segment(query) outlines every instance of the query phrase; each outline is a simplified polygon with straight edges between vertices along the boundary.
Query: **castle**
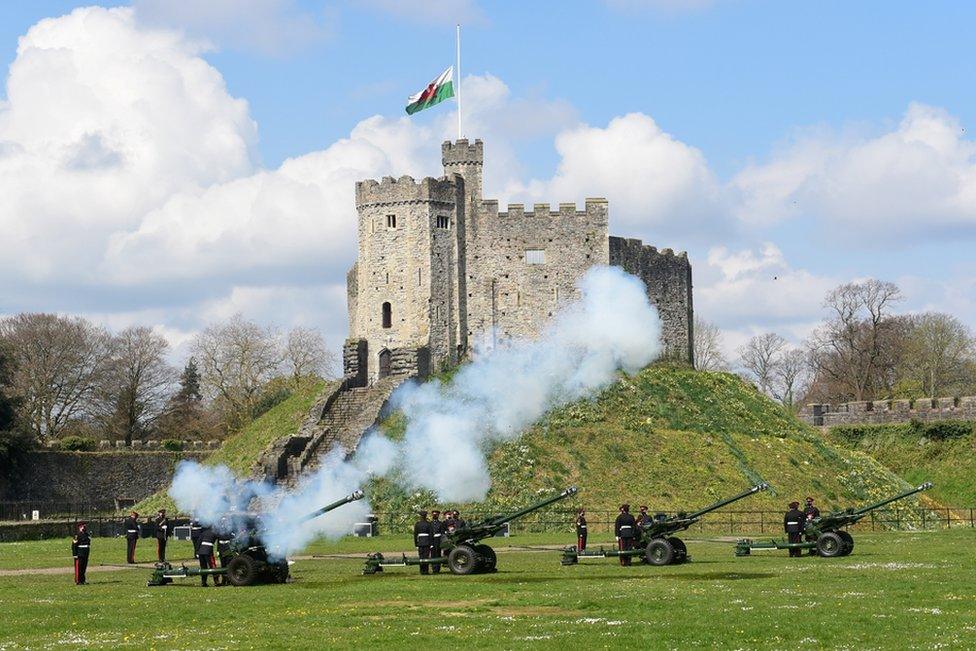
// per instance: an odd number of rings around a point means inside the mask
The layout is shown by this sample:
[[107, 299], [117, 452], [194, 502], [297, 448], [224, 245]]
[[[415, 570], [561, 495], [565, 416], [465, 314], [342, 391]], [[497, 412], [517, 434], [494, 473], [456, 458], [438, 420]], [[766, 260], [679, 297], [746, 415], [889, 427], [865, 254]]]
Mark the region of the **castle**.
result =
[[691, 363], [693, 356], [692, 270], [686, 254], [644, 245], [640, 240], [609, 236], [607, 199], [587, 199], [581, 212], [574, 203], [560, 204], [556, 212], [547, 204], [535, 204], [530, 212], [520, 204], [511, 204], [501, 213], [497, 201], [482, 199], [483, 142], [462, 140], [442, 143], [443, 178], [417, 181], [408, 176], [361, 181], [355, 185], [358, 216], [358, 259], [347, 275], [350, 332], [343, 351], [344, 376], [357, 386], [370, 383], [389, 375], [426, 374], [461, 360], [475, 341], [495, 345], [507, 339], [535, 335], [560, 306], [577, 298], [576, 280], [593, 264], [616, 265], [642, 279], [661, 317], [664, 356]]

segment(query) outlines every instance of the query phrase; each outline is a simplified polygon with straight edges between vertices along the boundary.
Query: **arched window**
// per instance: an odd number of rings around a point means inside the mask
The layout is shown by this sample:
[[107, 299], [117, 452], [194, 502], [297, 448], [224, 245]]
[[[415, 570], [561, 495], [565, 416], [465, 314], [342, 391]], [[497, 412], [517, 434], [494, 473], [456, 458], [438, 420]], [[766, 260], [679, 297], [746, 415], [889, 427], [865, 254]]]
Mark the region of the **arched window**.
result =
[[390, 302], [384, 302], [382, 306], [382, 328], [392, 328], [392, 308]]

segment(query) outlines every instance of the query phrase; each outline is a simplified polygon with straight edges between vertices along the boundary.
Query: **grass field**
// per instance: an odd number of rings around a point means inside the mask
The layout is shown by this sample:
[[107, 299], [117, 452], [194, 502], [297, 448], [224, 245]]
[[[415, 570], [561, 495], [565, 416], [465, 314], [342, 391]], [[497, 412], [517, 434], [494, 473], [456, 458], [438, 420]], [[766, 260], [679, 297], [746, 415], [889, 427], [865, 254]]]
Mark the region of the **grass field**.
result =
[[[477, 576], [419, 576], [416, 568], [394, 568], [379, 576], [361, 577], [361, 560], [346, 558], [296, 560], [293, 584], [204, 590], [192, 581], [161, 588], [147, 588], [148, 569], [90, 572], [88, 586], [75, 587], [69, 575], [0, 576], [0, 649], [99, 647], [160, 649], [371, 648], [568, 648], [697, 648], [772, 649], [801, 648], [973, 648], [976, 638], [976, 566], [972, 563], [976, 531], [858, 535], [855, 555], [841, 559], [787, 558], [785, 552], [735, 559], [729, 544], [688, 539], [694, 562], [683, 566], [622, 568], [610, 559], [561, 568], [557, 551], [524, 550], [499, 553], [499, 573]], [[67, 541], [0, 544], [0, 569], [68, 566]], [[316, 543], [307, 553], [328, 554], [407, 549], [406, 536]], [[92, 565], [122, 561], [122, 541], [96, 538]], [[524, 546], [570, 542], [551, 534], [498, 539], [497, 546]], [[173, 555], [190, 556], [187, 543], [171, 544]]]

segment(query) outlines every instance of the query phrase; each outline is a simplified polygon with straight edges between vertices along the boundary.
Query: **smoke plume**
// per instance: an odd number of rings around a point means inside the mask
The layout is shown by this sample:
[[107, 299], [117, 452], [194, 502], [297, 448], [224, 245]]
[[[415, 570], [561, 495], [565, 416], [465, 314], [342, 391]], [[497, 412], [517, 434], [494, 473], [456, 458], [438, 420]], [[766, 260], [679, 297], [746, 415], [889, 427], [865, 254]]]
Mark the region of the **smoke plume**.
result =
[[365, 500], [351, 504], [307, 522], [298, 522], [304, 515], [361, 487], [372, 476], [383, 476], [396, 469], [409, 487], [432, 489], [441, 500], [459, 502], [482, 500], [491, 485], [484, 452], [489, 444], [512, 439], [551, 409], [592, 395], [615, 380], [618, 371], [633, 373], [649, 363], [659, 354], [660, 324], [641, 281], [615, 267], [592, 267], [579, 281], [580, 299], [560, 311], [538, 338], [512, 341], [476, 355], [475, 360], [461, 368], [449, 382], [407, 383], [394, 394], [392, 402], [403, 413], [407, 427], [402, 441], [392, 441], [375, 430], [366, 436], [350, 459], [344, 460], [345, 451], [335, 449], [322, 463], [318, 471], [303, 479], [291, 493], [251, 482], [237, 482], [227, 468], [209, 468], [189, 463], [181, 464], [169, 493], [180, 508], [209, 523], [257, 497], [263, 506], [262, 537], [278, 555], [298, 551], [317, 535], [344, 535], [370, 511]]

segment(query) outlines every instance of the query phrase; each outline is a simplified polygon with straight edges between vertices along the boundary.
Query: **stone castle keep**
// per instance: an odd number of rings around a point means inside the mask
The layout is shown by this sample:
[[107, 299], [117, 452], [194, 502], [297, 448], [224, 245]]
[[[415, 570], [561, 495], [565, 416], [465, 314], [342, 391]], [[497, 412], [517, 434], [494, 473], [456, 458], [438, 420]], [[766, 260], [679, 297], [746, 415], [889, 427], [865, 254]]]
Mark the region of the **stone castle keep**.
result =
[[577, 297], [575, 282], [592, 264], [616, 265], [641, 278], [662, 319], [662, 341], [666, 357], [692, 361], [693, 312], [691, 266], [685, 253], [674, 254], [669, 248], [660, 251], [637, 240], [609, 236], [607, 199], [587, 199], [581, 212], [574, 203], [560, 204], [556, 212], [547, 204], [536, 204], [530, 212], [520, 204], [511, 204], [501, 213], [497, 201], [482, 199], [483, 142], [462, 140], [442, 144], [443, 178], [417, 181], [408, 176], [361, 181], [356, 186], [359, 244], [358, 259], [347, 275], [350, 334], [344, 348], [344, 375], [356, 384], [370, 383], [387, 375], [426, 374], [463, 359], [473, 343], [493, 345], [510, 338], [536, 335], [559, 307]]

